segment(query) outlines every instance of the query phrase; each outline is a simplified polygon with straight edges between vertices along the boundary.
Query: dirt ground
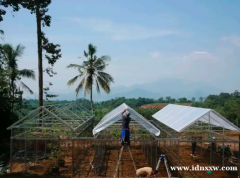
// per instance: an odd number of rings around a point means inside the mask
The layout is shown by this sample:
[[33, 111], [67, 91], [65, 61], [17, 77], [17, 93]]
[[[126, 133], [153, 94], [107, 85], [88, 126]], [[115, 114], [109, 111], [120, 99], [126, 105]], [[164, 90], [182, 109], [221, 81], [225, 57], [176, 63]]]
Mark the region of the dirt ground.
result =
[[[66, 147], [62, 148], [60, 154], [59, 158], [64, 158], [65, 162], [65, 167], [60, 168], [60, 175], [52, 175], [51, 170], [52, 166], [56, 165], [57, 161], [53, 160], [46, 159], [40, 160], [36, 163], [26, 164], [26, 167], [28, 174], [20, 174], [16, 172], [22, 172], [25, 170], [25, 163], [21, 163], [17, 162], [13, 163], [13, 172], [16, 174], [9, 174], [5, 177], [38, 177], [40, 176], [48, 178], [53, 177], [60, 178], [71, 177], [72, 173], [72, 162], [73, 162], [74, 178], [85, 177], [112, 177], [115, 175], [115, 171], [120, 151], [120, 146], [107, 146], [103, 158], [102, 168], [100, 173], [96, 173], [91, 167], [89, 163], [94, 161], [95, 152], [93, 142], [90, 142], [84, 146], [78, 147], [79, 143], [75, 142], [73, 151], [71, 147]], [[132, 159], [126, 146], [125, 147], [119, 167], [119, 172], [118, 170], [119, 177], [136, 177], [136, 172], [134, 168]], [[131, 152], [137, 169], [143, 167], [149, 166], [145, 155], [140, 145], [138, 144], [131, 144]], [[160, 171], [156, 177], [163, 177], [167, 176], [165, 167], [160, 167]], [[73, 155], [73, 161], [72, 159], [72, 153]]]
[[[26, 164], [27, 174], [21, 174], [16, 172], [23, 172], [25, 169], [25, 163], [15, 162], [13, 164], [13, 172], [16, 174], [8, 174], [0, 177], [9, 177], [30, 178], [34, 177], [38, 178], [43, 177], [49, 178], [51, 177], [60, 178], [64, 178], [71, 177], [73, 168], [74, 172], [74, 178], [87, 177], [112, 177], [114, 176], [120, 150], [120, 146], [118, 146], [118, 143], [110, 143], [115, 146], [107, 145], [106, 149], [102, 158], [102, 166], [101, 172], [96, 172], [91, 168], [90, 163], [94, 161], [96, 151], [94, 145], [97, 143], [90, 142], [84, 143], [80, 141], [76, 141], [74, 145], [74, 149], [72, 151], [72, 147], [63, 147], [59, 155], [59, 158], [64, 158], [65, 162], [65, 167], [60, 168], [60, 175], [52, 175], [52, 166], [57, 164], [57, 160], [44, 159], [40, 160], [36, 163]], [[176, 155], [178, 148], [177, 146], [173, 146], [173, 148], [168, 150], [168, 148], [165, 149], [165, 155], [167, 156], [169, 165], [191, 166], [194, 165], [205, 166], [209, 166], [213, 165], [220, 166], [222, 165], [222, 159], [220, 155], [214, 154], [212, 156], [212, 164], [210, 164], [210, 155], [208, 151], [203, 147], [202, 152], [199, 143], [196, 149], [197, 156], [195, 160], [190, 156], [191, 150], [191, 144], [185, 144], [180, 145], [180, 163], [178, 163], [177, 155]], [[131, 158], [127, 149], [123, 150], [122, 159], [120, 164], [118, 173], [120, 177], [135, 177], [135, 170]], [[137, 169], [142, 167], [149, 166], [147, 159], [140, 145], [136, 143], [131, 145], [131, 152]], [[212, 174], [207, 174], [206, 171], [194, 171], [193, 173], [199, 178], [233, 178], [237, 177], [235, 171], [235, 175], [228, 172], [213, 171]], [[157, 177], [167, 177], [165, 166], [161, 163]], [[159, 150], [153, 150], [153, 159], [159, 155], [163, 150], [163, 144], [161, 144]], [[190, 172], [182, 171], [178, 173], [183, 177], [193, 177]], [[225, 166], [231, 165], [230, 161], [225, 161]], [[236, 133], [228, 133], [232, 136], [237, 136]], [[177, 175], [174, 173], [171, 175]], [[73, 155], [73, 161], [72, 158], [72, 153]]]
[[[191, 155], [190, 157], [191, 151], [191, 146], [185, 145], [180, 148], [180, 152], [181, 160], [185, 165], [191, 165], [198, 166], [196, 165], [203, 166], [211, 166], [210, 161], [210, 155], [208, 151], [204, 149], [202, 151], [203, 152], [201, 156], [201, 149], [202, 148], [198, 147], [196, 149], [196, 153], [197, 157], [194, 159]], [[234, 175], [232, 174], [228, 174], [231, 172], [223, 171], [212, 171], [212, 174], [207, 174], [207, 172], [205, 171], [194, 171], [194, 174], [199, 178], [233, 178], [237, 177], [236, 172], [237, 171], [233, 172], [236, 174]], [[215, 154], [213, 154], [212, 157], [212, 165], [218, 166], [221, 167], [222, 159], [219, 155]], [[226, 160], [225, 162], [225, 166], [230, 166], [230, 165]]]

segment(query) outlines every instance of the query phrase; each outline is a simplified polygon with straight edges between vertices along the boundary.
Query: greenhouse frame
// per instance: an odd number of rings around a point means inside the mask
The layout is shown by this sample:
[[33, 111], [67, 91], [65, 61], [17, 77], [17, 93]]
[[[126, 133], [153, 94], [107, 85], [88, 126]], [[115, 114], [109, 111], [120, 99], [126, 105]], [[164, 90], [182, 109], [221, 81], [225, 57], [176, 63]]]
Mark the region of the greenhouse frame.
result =
[[[23, 171], [29, 170], [33, 165], [37, 164], [48, 155], [49, 149], [54, 153], [57, 149], [57, 154], [52, 165], [56, 164], [56, 160], [63, 159], [67, 161], [68, 168], [67, 171], [74, 177], [80, 175], [106, 175], [115, 177], [133, 176], [134, 170], [147, 164], [151, 167], [156, 168], [160, 154], [164, 154], [166, 156], [169, 166], [188, 166], [184, 159], [190, 159], [189, 156], [193, 136], [198, 137], [196, 150], [201, 157], [204, 157], [209, 165], [230, 166], [233, 159], [238, 169], [239, 167], [239, 139], [231, 136], [231, 131], [240, 132], [239, 128], [213, 110], [172, 104], [168, 105], [153, 115], [154, 119], [146, 118], [124, 103], [117, 107], [107, 114], [95, 125], [94, 114], [81, 105], [81, 103], [74, 102], [65, 104], [44, 106], [37, 108], [8, 128], [12, 132], [10, 156], [11, 160], [11, 170], [16, 163], [22, 163]], [[130, 124], [131, 142], [131, 151], [129, 148], [130, 157], [129, 161], [133, 167], [128, 169], [129, 165], [125, 168], [121, 162], [121, 156], [127, 153], [120, 147], [121, 119], [121, 114], [124, 109], [129, 109], [131, 120]], [[214, 136], [217, 147], [230, 144], [237, 153], [226, 160], [227, 156], [224, 149], [217, 153], [212, 150], [211, 144]], [[114, 159], [116, 162], [112, 168], [108, 167], [106, 160], [109, 160], [108, 154], [115, 151], [117, 155]], [[191, 171], [181, 172], [178, 171], [173, 174], [177, 177], [183, 174], [193, 177], [197, 177], [195, 172]], [[134, 155], [134, 152], [138, 152], [142, 156], [141, 161], [139, 156]], [[162, 176], [169, 176], [166, 172], [162, 172]], [[233, 175], [239, 175], [239, 168]], [[92, 169], [88, 169], [90, 161]], [[124, 169], [126, 174], [120, 173]], [[192, 158], [193, 160], [198, 158]]]

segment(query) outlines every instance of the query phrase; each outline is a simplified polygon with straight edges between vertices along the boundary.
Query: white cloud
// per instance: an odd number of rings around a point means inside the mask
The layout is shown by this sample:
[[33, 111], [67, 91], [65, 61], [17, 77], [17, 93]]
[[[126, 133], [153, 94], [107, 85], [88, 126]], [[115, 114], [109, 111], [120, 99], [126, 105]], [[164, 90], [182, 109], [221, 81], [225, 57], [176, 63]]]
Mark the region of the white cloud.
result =
[[229, 36], [227, 37], [223, 37], [222, 40], [226, 42], [229, 42], [237, 46], [240, 46], [240, 37], [238, 36]]
[[177, 35], [180, 33], [179, 32], [168, 30], [159, 29], [132, 24], [123, 24], [119, 23], [109, 20], [102, 19], [88, 18], [80, 19], [82, 18], [74, 18], [70, 19], [64, 19], [67, 20], [73, 21], [78, 23], [85, 28], [90, 30], [93, 31], [108, 34], [114, 40], [142, 40], [151, 38], [164, 36], [171, 35]]
[[175, 62], [173, 66], [173, 70], [175, 75], [181, 77], [186, 78], [197, 81], [198, 80], [207, 81], [211, 81], [211, 83], [214, 79], [219, 78], [220, 71], [222, 71], [223, 67], [223, 66], [218, 60], [220, 59], [213, 54], [208, 52], [202, 51], [195, 51], [188, 54], [186, 55], [181, 58], [176, 62]]
[[160, 53], [156, 51], [155, 52], [151, 52], [150, 55], [152, 58], [156, 58], [160, 56]]
[[210, 61], [216, 61], [216, 57], [212, 54], [204, 51], [195, 51], [183, 57], [183, 60], [188, 61], [205, 61], [203, 62]]
[[207, 54], [207, 52], [195, 51], [192, 53], [197, 54]]

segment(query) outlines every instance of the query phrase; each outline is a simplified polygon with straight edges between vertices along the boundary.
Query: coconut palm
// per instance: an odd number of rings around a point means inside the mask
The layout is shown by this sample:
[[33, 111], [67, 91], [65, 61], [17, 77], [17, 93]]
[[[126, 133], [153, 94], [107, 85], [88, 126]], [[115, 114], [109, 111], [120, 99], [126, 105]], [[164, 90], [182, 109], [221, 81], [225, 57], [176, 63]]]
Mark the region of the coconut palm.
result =
[[80, 77], [82, 79], [81, 80], [76, 89], [76, 96], [83, 87], [84, 89], [84, 95], [86, 96], [87, 93], [90, 93], [90, 97], [92, 112], [93, 112], [92, 90], [94, 84], [96, 87], [96, 89], [99, 94], [100, 92], [100, 88], [102, 88], [106, 93], [110, 93], [110, 83], [114, 81], [112, 77], [112, 76], [107, 73], [103, 72], [108, 64], [106, 62], [110, 60], [110, 56], [103, 56], [99, 58], [96, 55], [96, 51], [97, 53], [96, 47], [89, 43], [88, 48], [88, 52], [84, 51], [84, 56], [88, 59], [85, 61], [83, 61], [82, 65], [75, 64], [71, 64], [66, 67], [69, 68], [74, 68], [78, 70], [79, 74], [70, 80], [68, 81], [67, 85], [70, 86], [74, 84]]
[[22, 57], [25, 47], [20, 44], [16, 46], [16, 48], [9, 44], [5, 44], [2, 46], [3, 52], [3, 59], [7, 77], [9, 82], [10, 94], [10, 95], [14, 97], [16, 91], [21, 91], [19, 90], [23, 89], [27, 91], [32, 94], [33, 94], [33, 91], [23, 82], [21, 80], [22, 76], [24, 78], [29, 78], [35, 80], [35, 73], [33, 70], [25, 69], [19, 70], [18, 65], [18, 60]]

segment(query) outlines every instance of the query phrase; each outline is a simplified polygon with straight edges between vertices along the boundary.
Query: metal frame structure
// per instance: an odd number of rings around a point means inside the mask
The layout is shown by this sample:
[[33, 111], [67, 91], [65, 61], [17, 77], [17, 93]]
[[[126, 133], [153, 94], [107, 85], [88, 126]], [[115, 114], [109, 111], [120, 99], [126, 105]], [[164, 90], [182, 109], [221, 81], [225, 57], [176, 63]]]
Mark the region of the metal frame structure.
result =
[[[26, 116], [8, 128], [12, 131], [10, 156], [11, 160], [11, 169], [13, 158], [19, 162], [23, 162], [24, 170], [27, 172], [28, 162], [38, 162], [48, 151], [48, 149], [55, 150], [58, 154], [56, 160], [63, 158], [72, 158], [68, 164], [69, 170], [72, 174], [72, 178], [75, 175], [83, 175], [85, 176], [98, 174], [107, 175], [106, 170], [111, 173], [111, 176], [116, 175], [116, 169], [106, 167], [109, 160], [110, 150], [114, 148], [117, 153], [113, 161], [118, 167], [118, 177], [122, 175], [119, 173], [123, 168], [120, 159], [125, 156], [121, 155], [119, 143], [121, 122], [118, 121], [105, 128], [94, 137], [92, 135], [94, 116], [91, 112], [82, 107], [80, 103], [67, 103], [69, 104], [52, 105], [40, 107], [31, 112]], [[151, 133], [137, 121], [130, 121], [131, 143], [129, 161], [135, 166], [130, 170], [125, 170], [133, 173], [133, 169], [138, 169], [140, 165], [135, 161], [140, 159], [132, 152], [132, 148], [139, 147], [145, 160], [139, 161], [145, 163], [154, 168], [156, 167], [160, 155], [165, 153], [169, 166], [187, 166], [182, 155], [185, 146], [191, 147], [192, 136], [203, 137], [198, 142], [196, 150], [198, 154], [207, 159], [209, 165], [222, 166], [226, 166], [231, 163], [225, 159], [226, 156], [223, 148], [223, 155], [218, 155], [204, 148], [205, 142], [212, 142], [212, 136], [215, 136], [217, 145], [232, 144], [233, 149], [239, 150], [240, 145], [239, 140], [232, 138], [228, 134], [228, 130], [223, 127], [213, 125], [209, 123], [198, 121], [193, 123], [180, 132], [174, 130], [168, 126], [156, 120], [150, 121], [155, 127], [161, 131], [160, 135], [156, 136]], [[193, 177], [197, 177], [195, 173], [187, 170], [184, 174]], [[167, 177], [167, 171], [160, 170], [161, 175]], [[182, 175], [182, 172], [173, 172], [172, 175], [178, 176]], [[40, 148], [39, 142], [44, 143], [45, 149]], [[237, 165], [240, 165], [239, 161], [240, 159], [238, 154]], [[58, 153], [59, 144], [62, 150]], [[92, 166], [89, 165], [92, 161]]]
[[[70, 144], [73, 150], [74, 145], [72, 140], [79, 139], [85, 137], [84, 133], [86, 129], [93, 125], [94, 115], [80, 104], [82, 103], [75, 102], [71, 103], [54, 105], [41, 106], [31, 112], [6, 129], [11, 130], [10, 153], [10, 171], [12, 172], [13, 163], [12, 165], [13, 158], [19, 161], [24, 163], [25, 171], [27, 162], [36, 162], [47, 153], [48, 145], [49, 141], [52, 149], [59, 149], [59, 145], [65, 143]], [[39, 148], [43, 146], [44, 144], [44, 148]]]
[[87, 124], [94, 116], [93, 114], [78, 103], [73, 102], [73, 103], [62, 104], [54, 105], [43, 106], [39, 107], [31, 112], [9, 127], [7, 129], [12, 131], [11, 138], [14, 139], [22, 139], [26, 135], [25, 139], [32, 140], [39, 139], [37, 140], [46, 139], [57, 139], [61, 134], [70, 138], [77, 138], [81, 129], [85, 128]]
[[[192, 138], [193, 137], [201, 138], [197, 142], [196, 152], [206, 159], [209, 165], [220, 166], [228, 166], [233, 165], [232, 159], [235, 159], [235, 165], [238, 171], [237, 174], [239, 177], [240, 173], [240, 143], [239, 139], [235, 139], [228, 135], [229, 132], [233, 132], [232, 130], [226, 129], [224, 125], [223, 125], [215, 119], [211, 117], [210, 112], [213, 110], [209, 110], [206, 114], [198, 118], [200, 118], [204, 116], [204, 120], [200, 120], [198, 119], [194, 122], [185, 127], [179, 132], [170, 127], [155, 119], [151, 121], [155, 126], [161, 130], [161, 136], [156, 139], [160, 142], [160, 149], [166, 154], [168, 158], [174, 165], [185, 166], [189, 166], [184, 163], [184, 159], [181, 154], [185, 150], [181, 148], [184, 144], [191, 148]], [[237, 157], [226, 160], [227, 155], [224, 149], [227, 144], [232, 145], [231, 149], [238, 152]], [[219, 145], [223, 147], [222, 152], [217, 153], [213, 151], [211, 142], [215, 142], [217, 149]], [[182, 174], [193, 177], [197, 177], [193, 171], [183, 171]], [[236, 134], [239, 134], [239, 128], [227, 120], [228, 123], [236, 128]], [[214, 111], [217, 115], [225, 120], [222, 116]], [[215, 126], [211, 120], [212, 119], [217, 123]], [[215, 139], [212, 138], [215, 137]]]

